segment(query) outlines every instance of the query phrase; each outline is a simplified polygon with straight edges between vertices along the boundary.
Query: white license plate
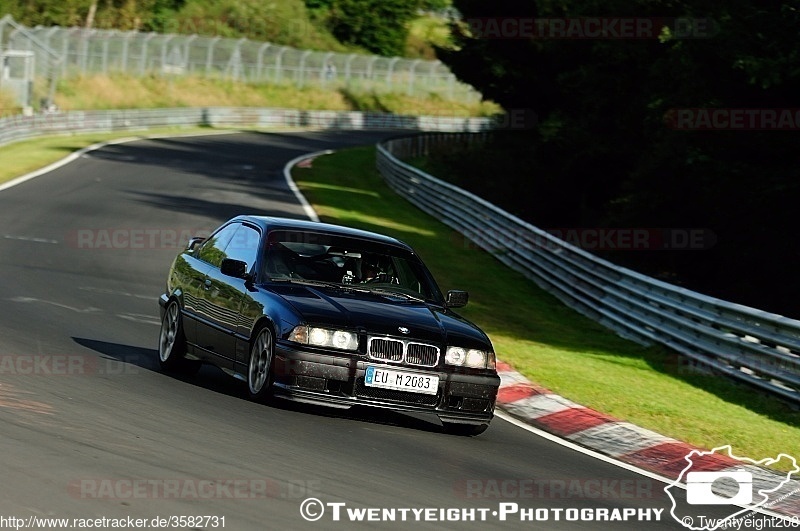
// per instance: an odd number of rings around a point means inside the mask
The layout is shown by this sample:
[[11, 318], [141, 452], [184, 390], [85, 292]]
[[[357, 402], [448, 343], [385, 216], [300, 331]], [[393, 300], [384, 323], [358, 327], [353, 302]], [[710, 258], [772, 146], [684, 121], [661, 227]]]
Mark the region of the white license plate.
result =
[[366, 370], [365, 381], [366, 386], [396, 390], [425, 394], [437, 395], [439, 379], [438, 376], [406, 372], [393, 370], [372, 366], [368, 366]]

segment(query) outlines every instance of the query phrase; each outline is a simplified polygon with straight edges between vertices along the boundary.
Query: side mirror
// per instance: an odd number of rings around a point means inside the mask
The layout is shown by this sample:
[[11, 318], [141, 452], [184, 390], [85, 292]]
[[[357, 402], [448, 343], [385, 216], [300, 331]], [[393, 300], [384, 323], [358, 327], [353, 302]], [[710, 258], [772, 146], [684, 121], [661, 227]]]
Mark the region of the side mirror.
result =
[[221, 269], [222, 274], [233, 277], [247, 280], [249, 276], [247, 272], [247, 263], [242, 261], [227, 258], [222, 260], [220, 269]]
[[455, 308], [464, 307], [468, 302], [469, 297], [468, 292], [460, 290], [450, 290], [447, 292], [446, 305], [449, 308]]
[[189, 240], [186, 249], [188, 252], [193, 253], [207, 238], [201, 237], [194, 237]]

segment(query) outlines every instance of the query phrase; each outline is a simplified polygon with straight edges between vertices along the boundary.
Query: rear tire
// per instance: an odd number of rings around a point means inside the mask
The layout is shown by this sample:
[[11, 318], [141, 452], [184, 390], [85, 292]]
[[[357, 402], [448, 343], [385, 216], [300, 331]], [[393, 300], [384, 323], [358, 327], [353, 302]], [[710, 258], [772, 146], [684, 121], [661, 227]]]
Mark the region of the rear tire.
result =
[[273, 372], [274, 356], [274, 343], [272, 331], [268, 325], [260, 329], [256, 334], [251, 346], [247, 375], [248, 393], [251, 399], [255, 401], [263, 401], [272, 395]]

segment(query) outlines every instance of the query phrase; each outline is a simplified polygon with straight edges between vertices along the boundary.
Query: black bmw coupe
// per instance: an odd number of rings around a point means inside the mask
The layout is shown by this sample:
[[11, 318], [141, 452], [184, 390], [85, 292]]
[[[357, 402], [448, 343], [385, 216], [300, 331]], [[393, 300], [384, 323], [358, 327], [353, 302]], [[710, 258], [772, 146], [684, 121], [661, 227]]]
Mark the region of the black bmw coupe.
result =
[[226, 222], [207, 238], [193, 238], [171, 266], [165, 293], [160, 297], [161, 321], [159, 360], [163, 370], [190, 370], [205, 361], [246, 382], [251, 398], [258, 400], [270, 395], [341, 408], [361, 405], [410, 412], [436, 413], [448, 432], [465, 435], [482, 434], [493, 417], [499, 382], [493, 348], [485, 333], [452, 310], [467, 304], [467, 292], [453, 290], [444, 297], [425, 265], [408, 245], [384, 235], [323, 223], [257, 216], [240, 216]]

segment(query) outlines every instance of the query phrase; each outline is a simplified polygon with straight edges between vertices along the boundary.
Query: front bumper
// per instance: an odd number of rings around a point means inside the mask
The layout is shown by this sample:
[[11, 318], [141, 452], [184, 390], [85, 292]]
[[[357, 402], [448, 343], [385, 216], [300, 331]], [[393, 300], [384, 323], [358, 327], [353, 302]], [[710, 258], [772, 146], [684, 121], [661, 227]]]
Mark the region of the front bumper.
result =
[[[274, 388], [276, 394], [293, 400], [343, 408], [359, 405], [390, 409], [397, 411], [434, 413], [446, 423], [488, 424], [493, 417], [497, 393], [501, 379], [496, 375], [481, 375], [446, 372], [434, 368], [423, 369], [406, 366], [389, 365], [355, 356], [332, 355], [301, 350], [279, 342], [275, 347]], [[364, 386], [365, 369], [370, 365], [379, 366], [410, 373], [435, 374], [439, 377], [439, 387], [436, 395], [430, 395]]]

